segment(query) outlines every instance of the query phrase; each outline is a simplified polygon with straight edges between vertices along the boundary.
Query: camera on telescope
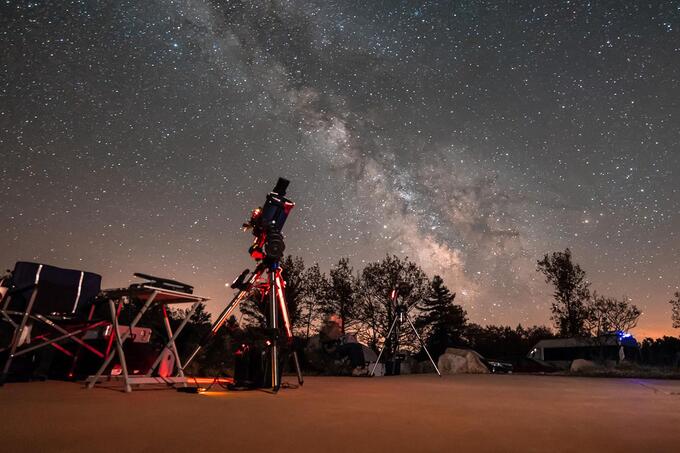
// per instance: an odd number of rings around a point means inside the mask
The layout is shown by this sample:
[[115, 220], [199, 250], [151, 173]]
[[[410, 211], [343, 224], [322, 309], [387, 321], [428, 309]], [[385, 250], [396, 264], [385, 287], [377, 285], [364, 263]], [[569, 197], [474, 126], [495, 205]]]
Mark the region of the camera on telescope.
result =
[[408, 297], [412, 291], [414, 287], [410, 284], [405, 282], [399, 282], [393, 289], [390, 295], [390, 299], [393, 301], [396, 301], [398, 297]]
[[252, 233], [255, 237], [253, 243], [249, 249], [249, 253], [255, 260], [259, 261], [267, 259], [275, 261], [281, 258], [285, 249], [285, 244], [281, 231], [289, 213], [296, 204], [284, 196], [290, 181], [280, 177], [272, 192], [267, 195], [264, 205], [253, 210], [249, 221], [243, 224], [244, 230], [252, 229]]

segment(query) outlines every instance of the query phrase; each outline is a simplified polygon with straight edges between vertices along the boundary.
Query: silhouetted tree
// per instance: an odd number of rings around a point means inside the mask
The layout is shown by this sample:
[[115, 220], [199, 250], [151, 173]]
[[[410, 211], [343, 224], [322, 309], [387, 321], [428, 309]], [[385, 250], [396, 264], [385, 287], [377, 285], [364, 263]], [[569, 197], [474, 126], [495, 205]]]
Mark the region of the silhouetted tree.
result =
[[650, 338], [646, 338], [641, 342], [640, 353], [641, 359], [644, 364], [658, 366], [673, 366], [677, 367], [680, 363], [680, 339], [674, 337], [664, 336], [665, 337], [654, 339]]
[[496, 326], [492, 325], [484, 327], [474, 324], [468, 324], [465, 331], [464, 337], [470, 347], [478, 352], [487, 358], [507, 360], [514, 362], [520, 362], [540, 340], [554, 338], [554, 334], [548, 327], [542, 326], [535, 326], [527, 328], [519, 325], [514, 329], [508, 326]]
[[554, 301], [551, 306], [551, 317], [561, 336], [577, 336], [585, 334], [585, 322], [588, 316], [588, 310], [586, 305], [590, 298], [590, 284], [586, 279], [585, 273], [578, 264], [573, 263], [571, 250], [567, 248], [564, 252], [555, 252], [551, 255], [547, 255], [537, 262], [537, 270], [545, 275], [546, 282], [554, 286]]
[[[407, 259], [388, 255], [382, 261], [370, 263], [364, 268], [360, 275], [359, 288], [358, 316], [363, 328], [359, 334], [359, 338], [373, 348], [377, 348], [381, 340], [385, 339], [395, 315], [395, 309], [390, 299], [390, 293], [399, 284], [407, 284], [411, 289], [409, 293], [400, 298], [400, 302], [410, 305], [422, 302], [429, 294], [429, 281], [423, 270], [417, 264]], [[404, 346], [415, 345], [410, 330], [405, 328], [401, 332]]]
[[251, 326], [266, 327], [266, 318], [267, 302], [264, 295], [261, 291], [253, 290], [246, 299], [242, 301], [239, 307], [239, 311], [241, 312], [243, 319], [242, 323], [246, 326]]
[[358, 321], [357, 292], [358, 286], [357, 277], [355, 276], [347, 258], [341, 258], [337, 264], [331, 268], [330, 273], [329, 290], [326, 298], [321, 305], [321, 309], [324, 315], [337, 315], [341, 322], [341, 326], [342, 334], [356, 325]]
[[680, 328], [680, 291], [674, 293], [674, 299], [671, 299], [669, 302], [672, 308], [672, 312], [671, 316], [673, 328]]
[[430, 294], [418, 307], [421, 312], [415, 323], [416, 327], [424, 330], [428, 349], [435, 359], [444, 352], [447, 347], [454, 346], [460, 346], [467, 319], [465, 310], [461, 306], [454, 304], [456, 294], [451, 292], [444, 284], [443, 279], [439, 276], [434, 276], [430, 286]]
[[301, 311], [300, 316], [299, 330], [301, 335], [303, 335], [305, 339], [309, 339], [314, 324], [319, 321], [322, 313], [321, 308], [329, 296], [330, 284], [325, 274], [320, 271], [320, 266], [316, 263], [305, 271], [303, 277], [304, 285], [304, 289], [300, 304]]
[[641, 313], [637, 307], [629, 302], [626, 298], [618, 299], [611, 297], [607, 297], [594, 293], [592, 299], [587, 305], [588, 315], [583, 326], [587, 332], [596, 337], [618, 331], [627, 332], [636, 326]]

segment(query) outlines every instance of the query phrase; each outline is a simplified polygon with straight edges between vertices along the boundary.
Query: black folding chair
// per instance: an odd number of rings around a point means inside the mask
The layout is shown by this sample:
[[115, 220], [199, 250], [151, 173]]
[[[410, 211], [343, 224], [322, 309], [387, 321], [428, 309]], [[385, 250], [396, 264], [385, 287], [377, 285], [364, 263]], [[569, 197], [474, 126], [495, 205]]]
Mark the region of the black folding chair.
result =
[[[9, 375], [14, 358], [50, 346], [73, 358], [72, 370], [81, 347], [102, 358], [106, 354], [94, 348], [81, 338], [86, 331], [110, 324], [110, 320], [94, 321], [95, 303], [100, 292], [101, 276], [90, 272], [60, 268], [43, 264], [28, 262], [17, 262], [13, 271], [3, 284], [6, 288], [0, 302], [0, 321], [6, 322], [13, 331], [9, 345], [0, 349], [0, 353], [6, 353], [7, 357], [0, 376], [0, 386], [4, 383]], [[77, 351], [71, 351], [59, 343], [70, 341], [77, 343]]]

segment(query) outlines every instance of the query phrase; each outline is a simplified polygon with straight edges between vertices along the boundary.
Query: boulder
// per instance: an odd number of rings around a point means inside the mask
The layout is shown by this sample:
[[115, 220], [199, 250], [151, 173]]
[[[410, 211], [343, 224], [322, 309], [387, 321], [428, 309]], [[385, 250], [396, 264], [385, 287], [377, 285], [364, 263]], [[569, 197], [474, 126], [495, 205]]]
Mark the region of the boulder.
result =
[[447, 348], [444, 354], [441, 355], [438, 360], [438, 368], [442, 374], [459, 374], [463, 373], [476, 374], [485, 374], [490, 372], [483, 362], [481, 356], [476, 352], [471, 350], [452, 348]]
[[377, 355], [372, 349], [365, 345], [360, 343], [365, 362], [375, 362], [377, 359]]
[[592, 370], [599, 367], [595, 362], [583, 359], [576, 359], [572, 361], [570, 368], [570, 372], [576, 373], [588, 370]]

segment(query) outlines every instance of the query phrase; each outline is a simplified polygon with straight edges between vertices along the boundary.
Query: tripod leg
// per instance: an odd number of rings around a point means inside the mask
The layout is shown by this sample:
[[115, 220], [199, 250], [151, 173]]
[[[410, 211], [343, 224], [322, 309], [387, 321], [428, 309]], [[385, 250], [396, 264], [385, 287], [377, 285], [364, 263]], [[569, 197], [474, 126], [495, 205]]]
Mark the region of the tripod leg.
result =
[[412, 328], [418, 339], [421, 345], [425, 351], [429, 359], [433, 365], [438, 375], [441, 377], [441, 374], [438, 368], [428, 350], [424, 342], [421, 337], [418, 333], [415, 327], [408, 316], [406, 316], [406, 318], [409, 324]]
[[[276, 269], [271, 269], [269, 272], [269, 306], [270, 312], [269, 327], [271, 331], [276, 333], [278, 337], [278, 327], [277, 292], [278, 290]], [[280, 389], [280, 382], [277, 338], [273, 338], [271, 348], [271, 382], [273, 391], [276, 392]]]
[[281, 272], [280, 267], [277, 272], [276, 279], [276, 295], [278, 299], [279, 304], [279, 308], [281, 311], [284, 327], [286, 331], [286, 335], [289, 342], [293, 342], [293, 338], [292, 327], [290, 321], [289, 313], [283, 290], [285, 284], [280, 274]]
[[386, 344], [391, 335], [392, 332], [397, 322], [397, 318], [396, 316], [392, 324], [386, 337], [385, 338], [385, 342], [382, 347], [377, 358], [372, 370], [369, 374], [369, 376], [374, 376], [375, 370], [385, 349]]
[[245, 289], [240, 290], [237, 294], [231, 301], [213, 324], [210, 331], [201, 341], [182, 367], [182, 372], [191, 363], [206, 344], [214, 337], [220, 328], [229, 318], [232, 313], [251, 291], [254, 285], [262, 275], [263, 271], [259, 269], [256, 269], [251, 276]]
[[[293, 348], [293, 336], [288, 309], [283, 290], [285, 284], [281, 276], [281, 268], [277, 272], [277, 281], [276, 292], [279, 303], [279, 307], [281, 311], [285, 330], [290, 347]], [[296, 351], [293, 349], [292, 353], [297, 374], [299, 385], [304, 385], [304, 380], [302, 374], [298, 356]]]
[[304, 383], [303, 375], [302, 374], [298, 356], [297, 351], [293, 351], [292, 353], [297, 374], [298, 380], [299, 385], [302, 386]]

